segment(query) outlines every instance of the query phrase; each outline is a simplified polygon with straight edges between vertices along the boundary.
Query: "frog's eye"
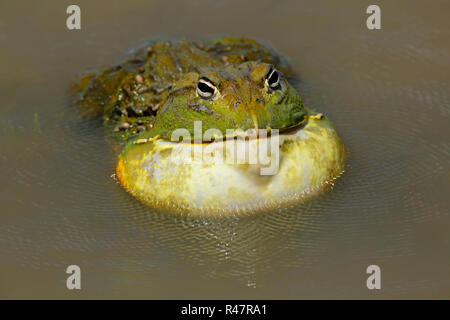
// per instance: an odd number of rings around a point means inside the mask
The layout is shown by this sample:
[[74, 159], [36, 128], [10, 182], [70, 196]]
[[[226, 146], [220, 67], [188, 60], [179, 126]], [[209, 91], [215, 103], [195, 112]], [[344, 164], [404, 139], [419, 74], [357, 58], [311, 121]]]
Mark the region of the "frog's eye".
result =
[[217, 90], [216, 86], [208, 79], [203, 77], [198, 80], [197, 88], [197, 92], [200, 97], [204, 99], [211, 99], [215, 94]]
[[266, 78], [266, 82], [268, 87], [273, 90], [276, 90], [280, 88], [280, 77], [279, 73], [276, 69], [272, 68], [270, 68]]

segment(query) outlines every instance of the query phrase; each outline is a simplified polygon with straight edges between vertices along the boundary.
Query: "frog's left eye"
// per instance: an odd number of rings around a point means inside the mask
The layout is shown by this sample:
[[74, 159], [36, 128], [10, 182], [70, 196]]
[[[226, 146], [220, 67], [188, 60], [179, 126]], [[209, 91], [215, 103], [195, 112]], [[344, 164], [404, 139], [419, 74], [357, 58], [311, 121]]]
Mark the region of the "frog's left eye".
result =
[[280, 88], [280, 75], [279, 73], [276, 69], [272, 68], [271, 68], [268, 73], [266, 79], [266, 83], [269, 88], [273, 90], [276, 90]]
[[197, 88], [197, 92], [200, 97], [204, 99], [211, 99], [215, 94], [217, 90], [216, 86], [208, 79], [204, 77], [203, 77], [198, 80]]

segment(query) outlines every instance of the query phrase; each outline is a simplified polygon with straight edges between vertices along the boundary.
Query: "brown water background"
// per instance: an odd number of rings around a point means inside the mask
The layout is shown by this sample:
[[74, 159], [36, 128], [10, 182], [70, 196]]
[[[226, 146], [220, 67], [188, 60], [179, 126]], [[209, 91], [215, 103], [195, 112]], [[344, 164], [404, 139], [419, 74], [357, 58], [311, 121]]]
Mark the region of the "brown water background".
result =
[[[350, 0], [342, 1], [233, 1], [229, 0], [155, 1], [77, 1], [82, 13], [82, 31], [69, 31], [66, 27], [66, 8], [72, 1], [22, 1], [0, 2], [0, 254], [0, 298], [289, 298], [450, 298], [450, 221], [449, 217], [450, 145], [450, 2], [442, 0], [426, 1], [375, 1], [382, 8], [382, 30], [372, 32], [366, 28], [366, 9], [373, 1]], [[68, 90], [72, 77], [83, 69], [120, 62], [128, 50], [147, 40], [158, 38], [203, 40], [222, 35], [246, 36], [268, 43], [288, 58], [300, 77], [297, 87], [306, 105], [328, 115], [349, 149], [349, 159], [345, 174], [333, 190], [309, 203], [259, 215], [219, 219], [192, 218], [172, 215], [145, 207], [123, 191], [111, 176], [120, 149], [107, 141], [100, 120], [81, 121], [76, 111], [70, 108]], [[82, 271], [82, 291], [66, 290], [66, 266], [78, 264]], [[382, 274], [382, 290], [369, 291], [366, 287], [366, 267], [372, 264], [380, 265]]]

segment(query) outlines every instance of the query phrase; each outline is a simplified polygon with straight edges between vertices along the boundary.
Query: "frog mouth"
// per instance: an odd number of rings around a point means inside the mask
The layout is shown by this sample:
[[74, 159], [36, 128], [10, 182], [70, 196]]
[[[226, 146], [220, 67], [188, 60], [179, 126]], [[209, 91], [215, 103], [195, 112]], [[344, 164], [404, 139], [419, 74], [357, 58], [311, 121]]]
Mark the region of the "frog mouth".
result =
[[303, 121], [295, 125], [288, 127], [280, 129], [279, 130], [279, 134], [289, 134], [293, 132], [295, 132], [304, 128], [308, 122], [307, 120], [305, 121]]
[[[302, 121], [304, 122], [292, 126], [280, 129], [276, 128], [258, 129], [237, 130], [237, 131], [230, 135], [226, 135], [214, 136], [207, 140], [202, 139], [201, 141], [191, 141], [190, 144], [201, 144], [205, 145], [228, 140], [245, 140], [252, 141], [250, 140], [270, 139], [274, 135], [280, 135], [285, 136], [294, 134], [305, 127], [308, 121]], [[178, 143], [183, 143], [182, 141]]]
[[228, 135], [216, 135], [208, 136], [206, 140], [204, 136], [197, 140], [196, 138], [192, 139], [192, 136], [181, 141], [179, 140], [166, 140], [165, 138], [158, 135], [147, 139], [139, 139], [133, 142], [133, 144], [142, 144], [159, 140], [165, 140], [166, 142], [178, 144], [204, 145], [221, 142], [229, 140], [251, 140], [270, 139], [274, 134], [278, 136], [287, 136], [296, 134], [300, 130], [304, 129], [308, 123], [310, 119], [321, 119], [323, 114], [318, 114], [313, 116], [309, 115], [304, 118], [300, 123], [292, 126], [281, 128], [275, 128], [267, 127], [266, 129], [254, 128], [243, 130], [239, 129]]
[[309, 117], [307, 116], [304, 120], [294, 125], [288, 127], [280, 128], [273, 128], [269, 127], [265, 129], [255, 129], [253, 128], [245, 130], [239, 130], [235, 133], [231, 135], [226, 135], [222, 136], [212, 137], [211, 141], [204, 141], [205, 144], [212, 143], [218, 140], [235, 139], [246, 139], [250, 140], [254, 139], [269, 138], [274, 134], [281, 135], [290, 135], [302, 129], [307, 125]]

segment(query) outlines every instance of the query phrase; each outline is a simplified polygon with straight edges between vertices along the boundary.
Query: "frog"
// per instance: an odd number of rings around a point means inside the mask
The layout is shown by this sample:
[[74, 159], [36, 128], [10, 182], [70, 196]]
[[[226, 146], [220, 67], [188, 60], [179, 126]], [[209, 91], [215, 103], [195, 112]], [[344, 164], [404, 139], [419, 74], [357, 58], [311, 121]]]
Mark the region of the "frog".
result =
[[[151, 206], [208, 215], [219, 212], [257, 212], [305, 199], [333, 184], [335, 179], [342, 174], [345, 162], [345, 147], [328, 118], [323, 114], [306, 107], [293, 84], [296, 78], [289, 63], [272, 49], [252, 39], [227, 37], [199, 43], [191, 41], [151, 41], [133, 51], [128, 59], [118, 65], [85, 72], [73, 86], [74, 101], [83, 116], [101, 116], [103, 123], [112, 137], [124, 143], [115, 171], [120, 185], [137, 199]], [[222, 149], [221, 141], [248, 136], [249, 132], [257, 133], [253, 138], [259, 142], [278, 141], [278, 134], [281, 142], [272, 149], [280, 153], [281, 169], [271, 176], [261, 176], [261, 165], [252, 163], [236, 164], [210, 163], [202, 162], [192, 165], [176, 162], [168, 155], [177, 149], [185, 149], [194, 144]], [[215, 130], [211, 140], [195, 140], [200, 122], [200, 136], [204, 137], [209, 130]], [[188, 137], [181, 142], [176, 134], [181, 129]]]

